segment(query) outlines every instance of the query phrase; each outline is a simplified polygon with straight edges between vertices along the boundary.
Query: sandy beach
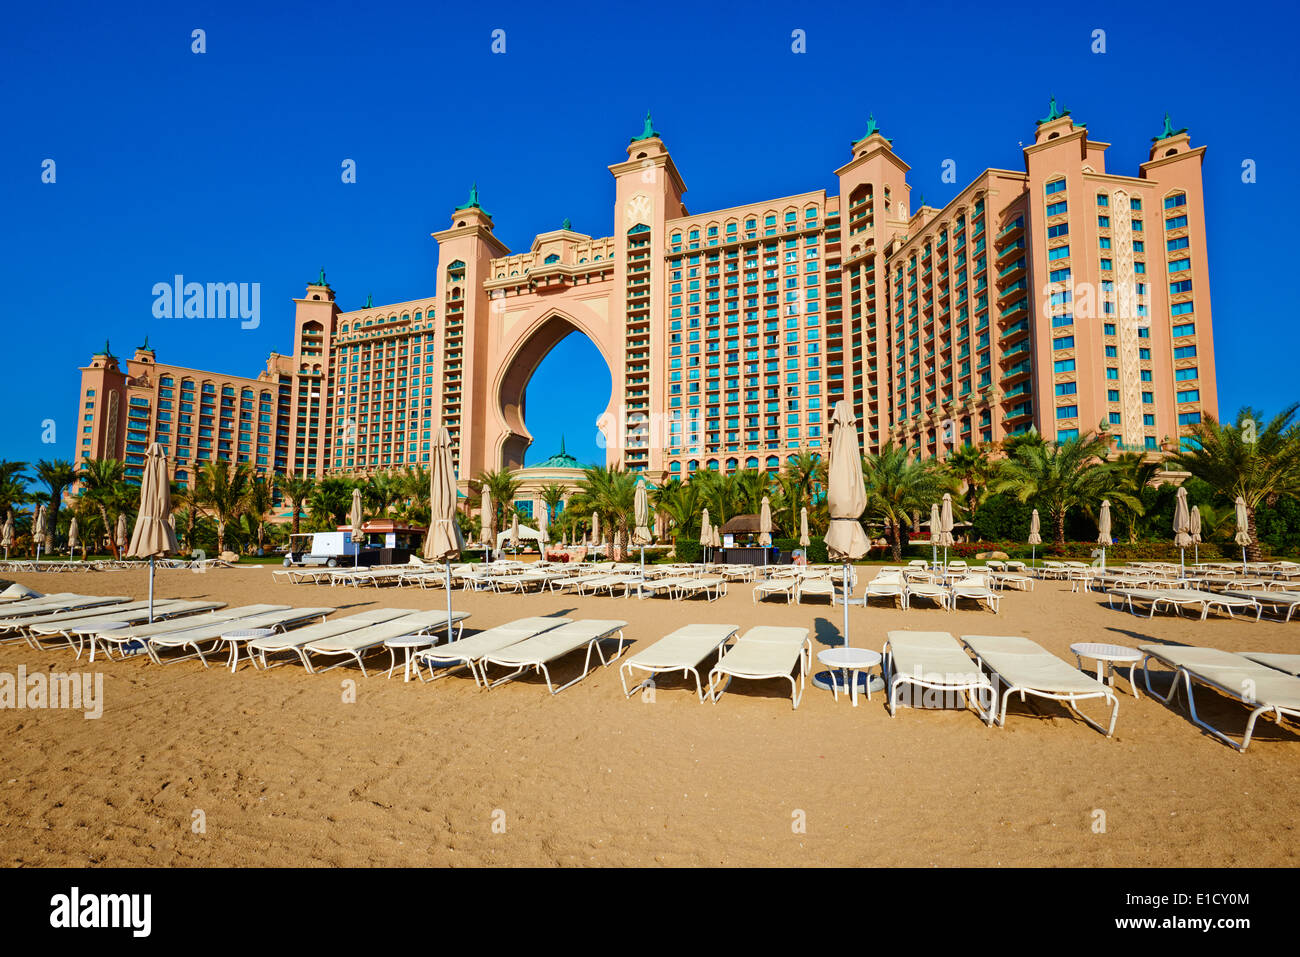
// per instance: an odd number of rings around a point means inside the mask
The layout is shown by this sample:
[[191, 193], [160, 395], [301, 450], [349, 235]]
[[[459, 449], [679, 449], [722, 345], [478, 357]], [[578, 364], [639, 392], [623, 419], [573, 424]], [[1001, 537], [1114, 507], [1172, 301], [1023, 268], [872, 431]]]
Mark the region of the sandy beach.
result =
[[[384, 678], [388, 654], [377, 656], [369, 679], [350, 666], [311, 676], [297, 663], [260, 673], [243, 663], [237, 674], [191, 661], [159, 668], [140, 657], [90, 665], [65, 648], [37, 652], [22, 642], [0, 644], [0, 670], [102, 671], [106, 705], [99, 721], [73, 711], [1, 710], [0, 859], [9, 866], [828, 865], [1296, 866], [1299, 801], [1290, 785], [1300, 764], [1300, 735], [1261, 720], [1249, 751], [1241, 755], [1197, 729], [1179, 706], [1134, 699], [1122, 678], [1117, 729], [1110, 741], [1054, 704], [1012, 704], [1005, 729], [987, 728], [971, 711], [905, 710], [890, 718], [883, 693], [856, 708], [810, 686], [799, 710], [792, 710], [786, 682], [734, 682], [718, 704], [701, 704], [680, 676], [663, 676], [652, 699], [623, 696], [615, 665], [552, 698], [533, 676], [484, 692], [466, 674], [427, 684]], [[1240, 651], [1294, 652], [1300, 623], [1134, 617], [1061, 582], [1040, 582], [1033, 593], [1006, 591], [1001, 613], [851, 608], [852, 644], [880, 650], [890, 628], [1024, 636], [1073, 662], [1072, 641], [1171, 642]], [[820, 598], [803, 605], [751, 601], [752, 585], [739, 584], [717, 602], [454, 591], [454, 606], [471, 614], [465, 632], [533, 614], [625, 619], [632, 651], [687, 622], [799, 625], [814, 630], [814, 652], [840, 642], [841, 611]], [[443, 591], [275, 585], [269, 566], [158, 572], [157, 596], [338, 607], [340, 615], [373, 607], [445, 608]], [[135, 570], [12, 576], [40, 590], [144, 596], [147, 574]], [[1209, 720], [1237, 736], [1248, 714], [1242, 706], [1198, 689], [1198, 705]], [[580, 654], [555, 669], [560, 681], [578, 673]]]

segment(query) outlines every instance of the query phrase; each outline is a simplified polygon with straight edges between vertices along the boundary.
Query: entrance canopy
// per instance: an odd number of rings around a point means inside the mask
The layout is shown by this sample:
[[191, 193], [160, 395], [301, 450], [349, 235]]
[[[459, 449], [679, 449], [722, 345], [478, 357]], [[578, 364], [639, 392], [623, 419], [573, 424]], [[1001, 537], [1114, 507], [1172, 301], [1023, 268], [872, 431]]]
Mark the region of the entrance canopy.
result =
[[[518, 530], [519, 534], [518, 537], [521, 542], [529, 540], [536, 541], [540, 541], [541, 536], [539, 531], [520, 525]], [[496, 547], [499, 551], [505, 544], [509, 542], [511, 535], [511, 529], [507, 529], [499, 533], [496, 540]]]

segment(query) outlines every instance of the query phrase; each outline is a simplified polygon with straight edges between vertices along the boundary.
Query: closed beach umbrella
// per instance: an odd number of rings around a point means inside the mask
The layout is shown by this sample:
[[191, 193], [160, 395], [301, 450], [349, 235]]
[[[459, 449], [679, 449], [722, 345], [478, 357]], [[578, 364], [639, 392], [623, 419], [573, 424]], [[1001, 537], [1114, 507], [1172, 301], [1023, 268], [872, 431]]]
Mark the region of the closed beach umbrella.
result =
[[1235, 516], [1237, 528], [1234, 541], [1242, 547], [1243, 573], [1246, 569], [1246, 549], [1252, 542], [1248, 529], [1249, 522], [1245, 500], [1240, 494], [1235, 501]]
[[772, 546], [772, 519], [769, 498], [765, 495], [762, 500], [760, 511], [760, 543], [764, 548], [764, 565], [767, 565], [767, 550]]
[[[712, 533], [709, 514], [707, 507], [702, 510], [701, 529], [699, 544], [706, 549], [712, 546]], [[707, 562], [707, 555], [705, 557]]]
[[510, 538], [510, 545], [513, 553], [517, 553], [519, 546], [519, 529], [518, 514], [516, 511], [512, 518], [512, 524]]
[[480, 542], [483, 546], [485, 551], [484, 558], [485, 564], [488, 559], [488, 550], [495, 540], [495, 510], [488, 490], [484, 488], [481, 497], [481, 538]]
[[1187, 503], [1187, 493], [1185, 487], [1180, 487], [1177, 492], [1173, 526], [1175, 544], [1180, 550], [1180, 578], [1184, 570], [1184, 551], [1187, 546], [1193, 544], [1190, 533], [1190, 516]]
[[44, 537], [45, 508], [44, 504], [39, 504], [36, 509], [33, 519], [31, 530], [32, 541], [35, 551], [37, 560], [39, 560], [40, 550], [42, 546]]
[[127, 518], [124, 512], [119, 514], [116, 528], [115, 543], [118, 550], [119, 558], [122, 554], [122, 550], [126, 548], [128, 544]]
[[12, 512], [11, 510], [7, 512], [6, 519], [2, 527], [0, 527], [0, 547], [5, 548], [5, 558], [8, 559], [8, 552], [13, 543], [14, 533], [14, 528]]
[[1201, 535], [1201, 515], [1199, 510], [1199, 506], [1192, 506], [1190, 514], [1190, 532], [1194, 546], [1194, 563], [1199, 563], [1199, 544], [1202, 540]]
[[930, 530], [930, 543], [932, 546], [932, 565], [937, 564], [937, 548], [941, 540], [941, 518], [939, 504], [933, 503], [931, 509], [929, 522]]
[[1101, 504], [1098, 523], [1099, 529], [1097, 541], [1102, 547], [1101, 566], [1104, 572], [1105, 566], [1105, 552], [1111, 538], [1111, 507], [1108, 500], [1104, 500]]
[[641, 546], [641, 574], [644, 579], [644, 546], [651, 541], [649, 508], [648, 495], [644, 479], [640, 477], [637, 484], [634, 499], [634, 515], [635, 525], [633, 537], [633, 542]]
[[364, 521], [360, 488], [353, 488], [349, 519], [351, 528], [351, 538], [355, 549], [354, 556], [354, 568], [358, 563], [363, 534], [362, 527]]
[[716, 524], [712, 526], [712, 544], [715, 549], [722, 548], [722, 541], [719, 528]]
[[828, 499], [830, 523], [826, 538], [829, 558], [843, 562], [844, 610], [844, 648], [850, 647], [848, 601], [850, 593], [850, 562], [862, 558], [871, 547], [858, 520], [868, 504], [862, 470], [862, 455], [851, 405], [842, 399], [836, 406], [831, 421], [832, 431], [828, 469], [829, 484]]
[[430, 528], [424, 544], [423, 558], [440, 561], [445, 565], [445, 583], [447, 598], [447, 641], [452, 641], [451, 561], [460, 554], [464, 544], [456, 516], [457, 495], [455, 473], [452, 462], [451, 441], [446, 427], [440, 427], [434, 444], [432, 468], [430, 472]]
[[75, 514], [71, 519], [69, 524], [68, 541], [69, 554], [71, 555], [78, 543], [79, 531], [78, 520]]
[[[141, 479], [140, 505], [127, 557], [149, 558], [149, 619], [152, 623], [155, 562], [156, 558], [169, 556], [179, 550], [175, 533], [166, 519], [171, 510], [170, 490], [166, 455], [161, 445], [155, 441], [148, 449]], [[119, 519], [119, 530], [124, 530], [125, 515]]]
[[591, 543], [593, 550], [600, 545], [600, 521], [598, 512], [593, 510], [591, 517]]
[[953, 503], [950, 493], [944, 493], [942, 499], [940, 525], [941, 538], [940, 543], [945, 549], [945, 567], [947, 562], [947, 549], [954, 544], [953, 532], [954, 528]]
[[799, 544], [801, 548], [808, 548], [810, 544], [810, 539], [808, 523], [807, 507], [802, 507], [800, 515], [800, 529]]
[[540, 507], [539, 536], [539, 542], [542, 546], [550, 542], [549, 533], [549, 510], [545, 503], [539, 503]]
[[1038, 510], [1034, 508], [1031, 517], [1030, 529], [1027, 542], [1031, 545], [1031, 563], [1035, 563], [1036, 551], [1036, 545], [1041, 543], [1040, 526], [1040, 520]]

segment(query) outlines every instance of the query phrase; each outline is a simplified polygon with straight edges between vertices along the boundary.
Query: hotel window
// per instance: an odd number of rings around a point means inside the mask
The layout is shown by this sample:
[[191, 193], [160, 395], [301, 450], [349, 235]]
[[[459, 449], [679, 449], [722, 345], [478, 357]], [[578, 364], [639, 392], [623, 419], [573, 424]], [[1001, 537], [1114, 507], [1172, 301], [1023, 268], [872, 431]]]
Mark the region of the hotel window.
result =
[[1171, 316], [1179, 316], [1189, 314], [1194, 312], [1193, 302], [1189, 301], [1175, 304], [1171, 307]]
[[1113, 323], [1104, 323], [1103, 330], [1104, 328], [1104, 335], [1108, 336], [1112, 336], [1116, 335], [1116, 325]]
[[1078, 417], [1078, 409], [1077, 405], [1063, 406], [1056, 408], [1056, 419], [1070, 419]]
[[1149, 382], [1153, 381], [1153, 374], [1151, 370], [1144, 370], [1140, 370], [1140, 380], [1144, 382]]
[[1105, 347], [1105, 357], [1110, 358], [1117, 358], [1117, 347], [1115, 346], [1109, 345]]
[[1121, 414], [1118, 412], [1110, 412], [1108, 415], [1108, 424], [1115, 425], [1121, 424]]
[[1178, 421], [1179, 425], [1187, 425], [1201, 423], [1201, 412], [1189, 412], [1178, 414]]
[[1077, 383], [1073, 382], [1065, 382], [1056, 384], [1054, 393], [1058, 396], [1072, 395], [1077, 394]]
[[1181, 337], [1195, 334], [1195, 323], [1186, 323], [1173, 326], [1172, 333], [1173, 337]]
[[1170, 230], [1180, 228], [1185, 228], [1188, 224], [1188, 220], [1186, 215], [1182, 215], [1170, 218], [1165, 221], [1165, 229]]
[[1068, 203], [1065, 201], [1060, 201], [1058, 202], [1049, 204], [1046, 209], [1046, 216], [1053, 216], [1067, 213]]
[[1141, 392], [1141, 400], [1143, 404], [1149, 405], [1154, 404], [1154, 393], [1147, 391]]
[[1106, 378], [1110, 380], [1119, 380], [1119, 370], [1115, 367], [1108, 367], [1106, 370]]
[[1100, 268], [1105, 271], [1113, 270], [1113, 261], [1108, 258], [1102, 258], [1100, 261]]
[[1103, 250], [1110, 250], [1112, 247], [1110, 237], [1099, 237], [1099, 248]]
[[1185, 236], [1167, 240], [1167, 252], [1173, 252], [1179, 250], [1189, 248], [1189, 238]]
[[1183, 258], [1181, 259], [1173, 260], [1169, 262], [1168, 270], [1171, 272], [1184, 271], [1190, 269], [1190, 258]]
[[1058, 442], [1070, 441], [1079, 438], [1079, 431], [1076, 427], [1075, 429], [1069, 429], [1057, 430], [1056, 437]]
[[1154, 426], [1156, 423], [1154, 414], [1148, 413], [1143, 413], [1143, 426]]
[[1054, 362], [1054, 372], [1059, 373], [1075, 371], [1076, 367], [1076, 360], [1072, 359], [1063, 359]]
[[1109, 389], [1107, 392], [1107, 402], [1120, 402], [1120, 397], [1119, 390], [1113, 389]]
[[1142, 361], [1149, 361], [1151, 358], [1151, 352], [1149, 348], [1139, 348], [1139, 359]]
[[1098, 228], [1110, 228], [1110, 220], [1108, 216], [1102, 215], [1098, 215]]
[[1067, 235], [1069, 231], [1069, 226], [1067, 222], [1053, 225], [1048, 227], [1048, 238], [1050, 239], [1062, 236]]
[[1186, 206], [1186, 195], [1181, 193], [1164, 198], [1164, 209], [1170, 209]]
[[1053, 261], [1069, 257], [1070, 253], [1070, 249], [1069, 245], [1064, 245], [1049, 250], [1048, 256], [1049, 261]]
[[1107, 207], [1109, 204], [1109, 196], [1103, 192], [1096, 195], [1096, 202], [1099, 207]]
[[1174, 355], [1175, 359], [1194, 358], [1197, 354], [1196, 345], [1175, 347]]
[[1176, 370], [1175, 377], [1175, 381], [1181, 381], [1194, 380], [1198, 378], [1198, 367], [1193, 366], [1185, 369]]
[[1176, 399], [1178, 403], [1196, 402], [1200, 402], [1199, 392], [1198, 388], [1189, 390], [1178, 391], [1176, 395]]
[[1045, 191], [1046, 195], [1051, 195], [1066, 190], [1066, 180], [1062, 178], [1050, 182], [1045, 185]]
[[1075, 343], [1073, 336], [1068, 336], [1053, 340], [1053, 350], [1060, 350], [1074, 348]]

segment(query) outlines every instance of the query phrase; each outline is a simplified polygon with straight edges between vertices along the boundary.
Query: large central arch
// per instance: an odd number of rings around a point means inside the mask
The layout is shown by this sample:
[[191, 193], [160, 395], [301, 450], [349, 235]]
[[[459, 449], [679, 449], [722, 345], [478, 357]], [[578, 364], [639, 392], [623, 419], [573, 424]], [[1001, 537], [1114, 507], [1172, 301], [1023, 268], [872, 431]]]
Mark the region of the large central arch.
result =
[[[583, 334], [596, 346], [610, 371], [611, 386], [609, 402], [599, 421], [608, 421], [614, 409], [620, 379], [611, 361], [607, 343], [602, 342], [602, 329], [589, 321], [595, 316], [583, 316], [583, 309], [567, 306], [547, 308], [514, 324], [494, 388], [494, 405], [499, 428], [496, 441], [488, 446], [498, 468], [515, 469], [523, 467], [525, 453], [534, 439], [526, 424], [525, 393], [530, 380], [547, 355], [564, 339], [575, 333]], [[574, 370], [573, 388], [581, 388], [586, 380], [582, 370]]]

